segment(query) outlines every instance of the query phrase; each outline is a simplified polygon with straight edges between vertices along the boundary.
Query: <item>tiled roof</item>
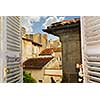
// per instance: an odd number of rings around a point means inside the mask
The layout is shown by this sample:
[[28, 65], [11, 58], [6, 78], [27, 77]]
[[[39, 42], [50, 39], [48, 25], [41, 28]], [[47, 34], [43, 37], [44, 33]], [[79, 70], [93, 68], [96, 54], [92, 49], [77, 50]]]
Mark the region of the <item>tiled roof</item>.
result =
[[61, 47], [57, 47], [59, 48], [54, 48], [54, 52], [61, 52], [62, 51]]
[[54, 23], [47, 27], [47, 28], [60, 27], [61, 26], [73, 24], [79, 22], [81, 20], [78, 18], [70, 20], [64, 20], [60, 22]]
[[61, 52], [61, 48], [46, 48], [46, 49], [42, 51], [39, 55], [51, 55], [55, 52]]
[[47, 26], [47, 29], [43, 29], [44, 32], [52, 33], [54, 31], [64, 29], [68, 29], [66, 28], [70, 29], [68, 28], [73, 28], [78, 26], [79, 28], [80, 20], [79, 18], [75, 18], [75, 19], [68, 20], [64, 20], [60, 22], [54, 23], [53, 23], [49, 26]]
[[33, 41], [30, 39], [29, 39], [22, 37], [22, 39], [28, 41], [32, 42], [32, 44], [40, 46], [42, 46], [42, 45], [38, 43]]
[[78, 18], [70, 20], [65, 20], [60, 23], [63, 24], [63, 25], [67, 23], [70, 24], [79, 22], [81, 20]]
[[47, 48], [43, 50], [39, 55], [52, 55], [54, 53], [54, 49], [52, 48]]
[[43, 58], [31, 58], [27, 60], [23, 63], [24, 69], [42, 69], [44, 66], [45, 65], [52, 59], [54, 58], [52, 57], [45, 57]]

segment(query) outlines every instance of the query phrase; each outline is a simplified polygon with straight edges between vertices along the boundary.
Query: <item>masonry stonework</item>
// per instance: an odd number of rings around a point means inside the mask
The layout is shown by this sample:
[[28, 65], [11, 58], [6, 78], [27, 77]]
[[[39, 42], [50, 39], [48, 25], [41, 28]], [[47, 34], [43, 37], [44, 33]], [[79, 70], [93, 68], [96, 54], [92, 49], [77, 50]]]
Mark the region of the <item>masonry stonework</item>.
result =
[[49, 32], [47, 33], [52, 34], [60, 37], [60, 40], [62, 44], [62, 61], [63, 77], [63, 81], [61, 82], [68, 83], [77, 83], [78, 81], [78, 74], [76, 68], [76, 64], [81, 64], [81, 43], [80, 28], [80, 19], [73, 19], [71, 20], [65, 20], [61, 22], [51, 24], [51, 25], [46, 28], [48, 29], [43, 29], [44, 32]]
[[74, 83], [72, 82], [77, 82], [77, 75], [76, 68], [76, 64], [81, 64], [81, 52], [80, 47], [81, 49], [80, 42], [80, 35], [79, 31], [74, 32], [68, 33], [67, 33], [62, 36], [60, 36], [60, 37], [62, 44], [62, 51], [63, 49], [62, 53], [63, 59], [62, 57], [63, 69], [63, 74], [65, 78], [66, 81], [64, 82], [69, 82]]

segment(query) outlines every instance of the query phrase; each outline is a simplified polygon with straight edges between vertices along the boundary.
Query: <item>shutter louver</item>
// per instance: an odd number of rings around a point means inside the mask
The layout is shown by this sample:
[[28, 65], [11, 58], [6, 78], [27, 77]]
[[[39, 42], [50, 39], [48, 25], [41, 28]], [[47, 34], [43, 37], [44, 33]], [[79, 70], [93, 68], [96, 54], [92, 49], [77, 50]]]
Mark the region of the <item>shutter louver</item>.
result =
[[[8, 16], [6, 19], [6, 28], [7, 36], [6, 34], [7, 40], [7, 50], [9, 55], [9, 52], [13, 52], [14, 56], [11, 58], [11, 56], [8, 56], [7, 67], [7, 82], [10, 83], [18, 83], [22, 82], [22, 71], [20, 66], [21, 62], [20, 56], [19, 58], [16, 56], [15, 55], [17, 55], [15, 54], [20, 55], [21, 51], [21, 40], [20, 25], [21, 27], [20, 22], [20, 17], [14, 16]], [[16, 58], [14, 58], [15, 56]]]
[[83, 45], [84, 49], [83, 51], [84, 55], [83, 59], [84, 57], [85, 66], [86, 76], [85, 76], [87, 81], [85, 82], [94, 83], [100, 83], [100, 17], [96, 16], [98, 17], [94, 16], [90, 16], [86, 17], [87, 16], [83, 17], [82, 16], [82, 21], [85, 21], [83, 22], [81, 27], [83, 27], [82, 30], [84, 33], [82, 33], [83, 37], [83, 42], [84, 40]]

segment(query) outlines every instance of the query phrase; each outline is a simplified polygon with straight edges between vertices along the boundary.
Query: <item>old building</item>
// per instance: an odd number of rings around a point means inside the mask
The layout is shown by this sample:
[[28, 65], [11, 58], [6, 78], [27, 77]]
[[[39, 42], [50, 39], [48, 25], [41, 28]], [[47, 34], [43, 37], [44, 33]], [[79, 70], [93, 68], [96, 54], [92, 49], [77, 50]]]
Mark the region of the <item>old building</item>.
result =
[[39, 56], [42, 57], [46, 56], [47, 58], [49, 56], [54, 57], [55, 56], [54, 49], [52, 48], [48, 48], [44, 49], [44, 50], [40, 52]]
[[74, 81], [74, 83], [77, 82], [77, 77], [76, 66], [77, 62], [79, 64], [81, 64], [81, 48], [80, 39], [81, 41], [80, 34], [80, 19], [74, 19], [70, 20], [65, 20], [61, 22], [54, 23], [51, 25], [46, 28], [48, 29], [43, 29], [43, 31], [48, 33], [51, 34], [55, 35], [61, 38], [60, 39], [60, 40], [62, 44], [62, 59], [63, 75], [64, 78], [63, 82], [73, 83]]
[[[25, 71], [28, 71], [26, 72], [31, 73], [31, 75], [35, 80], [36, 78], [37, 82], [50, 83], [51, 82], [51, 78], [52, 76], [53, 78], [55, 73], [50, 73], [48, 75], [48, 70], [50, 72], [50, 70], [51, 72], [50, 67], [51, 69], [55, 67], [57, 70], [58, 67], [56, 59], [52, 57], [44, 57], [42, 58], [33, 58], [26, 60], [23, 64], [24, 67], [23, 67]], [[55, 79], [59, 80], [59, 76], [61, 75], [56, 73], [55, 77], [56, 75], [56, 78]]]
[[34, 42], [31, 40], [26, 38], [22, 38], [22, 62], [23, 62], [28, 59], [33, 57], [37, 57], [40, 52], [40, 49], [42, 45], [38, 43]]
[[22, 37], [28, 39], [32, 40], [33, 41], [34, 40], [33, 35], [34, 34], [29, 34], [26, 32], [26, 28], [24, 27], [21, 28]]
[[54, 48], [55, 55], [55, 59], [56, 57], [58, 61], [61, 68], [62, 68], [62, 48], [60, 47], [56, 48]]
[[40, 58], [45, 57], [54, 57], [54, 59], [49, 62], [49, 66], [45, 68], [45, 78], [44, 76], [45, 80], [44, 78], [45, 81], [43, 82], [50, 82], [51, 76], [55, 81], [56, 82], [61, 82], [62, 78], [62, 57], [61, 52], [62, 52], [61, 48], [47, 48], [42, 51], [41, 52], [39, 55], [39, 57], [42, 57]]
[[40, 33], [32, 34], [33, 33], [29, 34], [27, 33], [25, 28], [23, 26], [22, 29], [22, 37], [27, 39], [30, 40], [34, 41], [35, 43], [40, 44], [42, 45], [40, 49], [40, 51], [41, 51], [48, 47], [49, 42], [48, 41], [48, 34], [42, 34]]
[[26, 38], [31, 40], [34, 41], [34, 37], [33, 34], [28, 34], [28, 32], [25, 36]]
[[58, 39], [52, 40], [52, 39], [48, 41], [48, 47], [50, 48], [54, 48], [61, 47], [61, 44], [60, 39]]
[[34, 40], [36, 42], [43, 45], [42, 46], [42, 47], [40, 51], [41, 51], [48, 47], [48, 35], [47, 34], [35, 33], [37, 34], [33, 34]]
[[59, 48], [47, 48], [40, 52], [39, 56], [42, 57], [51, 57], [49, 56], [54, 57], [57, 59], [60, 66], [62, 65], [62, 52], [61, 47], [57, 47]]
[[28, 39], [24, 38], [22, 38], [22, 61], [26, 61], [25, 60], [32, 57], [32, 41]]
[[23, 62], [28, 59], [33, 57], [37, 57], [40, 52], [40, 50], [42, 46], [41, 44], [33, 41], [34, 40], [33, 35], [34, 34], [26, 34], [26, 30], [23, 26], [21, 31], [22, 33], [22, 62]]

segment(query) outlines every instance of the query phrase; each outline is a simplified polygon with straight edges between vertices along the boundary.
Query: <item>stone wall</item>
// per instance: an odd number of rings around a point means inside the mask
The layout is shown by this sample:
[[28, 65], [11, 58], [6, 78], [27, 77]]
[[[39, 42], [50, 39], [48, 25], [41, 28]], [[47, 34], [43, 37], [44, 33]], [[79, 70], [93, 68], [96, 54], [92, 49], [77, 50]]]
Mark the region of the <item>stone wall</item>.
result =
[[81, 38], [80, 34], [79, 29], [74, 30], [76, 31], [69, 31], [69, 32], [67, 31], [63, 34], [60, 35], [60, 37], [62, 44], [62, 62], [63, 66], [62, 64], [63, 68], [63, 73], [65, 80], [63, 81], [70, 83], [76, 83], [77, 81], [77, 77], [76, 64], [81, 64], [81, 43], [80, 45]]
[[41, 80], [43, 81], [44, 75], [44, 69], [23, 69], [27, 72], [32, 74], [31, 75], [38, 83], [40, 79]]
[[30, 41], [22, 40], [22, 62], [23, 62], [29, 58], [32, 58], [32, 42]]
[[35, 42], [42, 44], [42, 48], [41, 46], [40, 51], [45, 50], [43, 49], [47, 48], [48, 44], [48, 35], [47, 34], [43, 34], [37, 33], [38, 34], [33, 34], [34, 39], [34, 43]]
[[[44, 67], [44, 83], [51, 83], [51, 77], [53, 77], [54, 80], [57, 81], [58, 83], [60, 83], [62, 79], [62, 69], [60, 69], [59, 61], [57, 60], [57, 58], [53, 58], [50, 62], [48, 62], [48, 64], [45, 65]], [[59, 70], [55, 70], [55, 69], [59, 69]], [[61, 76], [58, 76], [61, 75]], [[61, 70], [59, 71], [59, 70]], [[58, 80], [58, 81], [57, 80]]]
[[54, 48], [61, 47], [61, 43], [59, 39], [55, 39], [57, 40], [49, 40], [48, 43], [48, 47]]

